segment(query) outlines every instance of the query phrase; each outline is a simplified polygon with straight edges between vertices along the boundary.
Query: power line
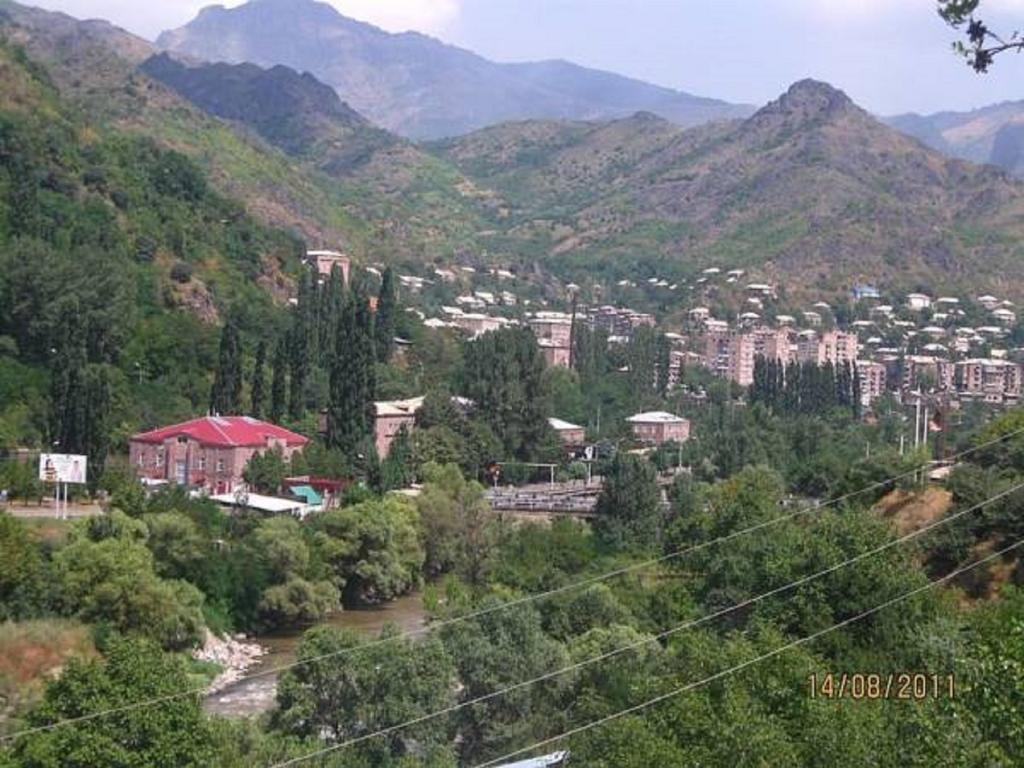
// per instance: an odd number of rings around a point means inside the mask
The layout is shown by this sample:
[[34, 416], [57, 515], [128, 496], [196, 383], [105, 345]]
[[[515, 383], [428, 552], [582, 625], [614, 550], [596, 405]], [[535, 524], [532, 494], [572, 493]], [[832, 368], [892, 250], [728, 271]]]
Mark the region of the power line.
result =
[[[653, 558], [589, 577], [548, 590], [531, 594], [454, 617], [433, 622], [429, 625], [380, 638], [363, 644], [291, 662], [240, 677], [233, 684], [237, 684], [274, 675], [307, 664], [331, 658], [340, 658], [401, 639], [419, 636], [442, 628], [532, 602], [541, 600], [644, 569], [745, 536], [806, 514], [835, 505], [847, 500], [917, 475], [925, 466], [920, 465], [915, 468], [816, 504], [802, 507], [792, 512], [769, 519], [743, 529]], [[144, 707], [153, 706], [186, 697], [205, 694], [209, 686], [198, 686], [193, 688], [115, 707], [0, 736], [0, 742], [83, 722]], [[954, 461], [1024, 433], [1023, 427], [954, 454], [947, 460]]]
[[683, 623], [660, 633], [536, 677], [415, 718], [320, 749], [311, 753], [271, 765], [270, 768], [282, 768], [324, 755], [437, 718], [533, 685], [608, 659], [650, 644], [686, 630], [705, 624], [741, 609], [754, 605], [768, 598], [787, 592], [902, 544], [949, 523], [1024, 488], [1024, 481], [981, 502], [879, 546], [809, 575], [701, 617]]
[[1019, 540], [1013, 544], [979, 559], [968, 565], [957, 569], [943, 576], [824, 629], [786, 644], [754, 658], [720, 671], [714, 674], [643, 702], [566, 731], [558, 735], [534, 743], [528, 746], [475, 766], [475, 768], [489, 768], [525, 753], [540, 748], [603, 725], [618, 718], [641, 711], [669, 699], [708, 684], [829, 634], [953, 579], [1024, 545], [1024, 540]]

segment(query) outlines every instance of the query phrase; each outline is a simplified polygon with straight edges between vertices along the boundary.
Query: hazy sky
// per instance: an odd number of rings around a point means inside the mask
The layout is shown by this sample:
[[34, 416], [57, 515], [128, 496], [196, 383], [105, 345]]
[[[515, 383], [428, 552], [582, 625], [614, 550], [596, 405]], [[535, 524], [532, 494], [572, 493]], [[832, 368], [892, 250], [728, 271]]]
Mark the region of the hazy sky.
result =
[[[1024, 56], [1004, 56], [989, 75], [976, 75], [950, 53], [950, 44], [958, 36], [937, 17], [934, 0], [329, 0], [342, 12], [393, 31], [416, 29], [500, 61], [562, 58], [707, 96], [758, 104], [772, 99], [794, 80], [809, 76], [826, 80], [846, 90], [861, 105], [880, 114], [970, 108], [1003, 100], [1024, 98]], [[206, 3], [202, 0], [34, 0], [34, 4], [84, 17], [104, 18], [151, 39], [160, 31], [186, 23]], [[982, 0], [981, 8], [994, 27], [1009, 32], [1024, 27], [1024, 0]]]

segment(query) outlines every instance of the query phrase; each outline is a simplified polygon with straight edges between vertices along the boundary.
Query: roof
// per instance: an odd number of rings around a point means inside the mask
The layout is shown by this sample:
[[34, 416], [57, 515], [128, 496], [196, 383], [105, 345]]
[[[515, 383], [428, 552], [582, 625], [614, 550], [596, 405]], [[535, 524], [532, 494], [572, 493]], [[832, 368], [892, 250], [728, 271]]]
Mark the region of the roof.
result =
[[245, 416], [207, 416], [137, 434], [130, 439], [134, 442], [153, 443], [162, 443], [170, 439], [186, 437], [206, 446], [227, 447], [265, 447], [270, 439], [284, 441], [287, 446], [303, 446], [309, 443], [309, 439], [304, 436], [268, 422]]
[[238, 496], [232, 493], [210, 496], [212, 501], [222, 505], [231, 506], [240, 506], [265, 512], [274, 513], [300, 513], [305, 511], [306, 504], [302, 502], [257, 494], [250, 493]]
[[569, 751], [561, 751], [546, 755], [515, 762], [504, 764], [497, 768], [552, 768], [563, 764], [569, 756]]
[[553, 417], [548, 419], [548, 422], [552, 429], [558, 431], [581, 430], [583, 427]]
[[307, 504], [317, 506], [323, 503], [322, 497], [318, 494], [314, 488], [308, 485], [296, 485], [289, 488], [291, 494], [303, 498]]
[[385, 401], [379, 401], [374, 404], [377, 417], [393, 417], [414, 416], [422, 406], [425, 398], [421, 396], [405, 400]]
[[686, 419], [663, 411], [651, 411], [637, 414], [626, 419], [627, 422], [634, 423], [681, 423], [687, 421]]

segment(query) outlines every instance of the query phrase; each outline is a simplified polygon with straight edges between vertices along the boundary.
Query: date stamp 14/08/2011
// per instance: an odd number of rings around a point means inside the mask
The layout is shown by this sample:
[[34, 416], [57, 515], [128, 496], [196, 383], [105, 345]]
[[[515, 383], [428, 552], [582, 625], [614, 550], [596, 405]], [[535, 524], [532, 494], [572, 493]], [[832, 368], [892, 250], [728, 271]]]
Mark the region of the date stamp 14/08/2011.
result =
[[956, 694], [955, 675], [943, 674], [904, 672], [862, 673], [835, 673], [829, 672], [824, 674], [812, 673], [807, 678], [809, 696], [813, 699], [828, 699], [920, 701], [928, 699], [954, 699]]

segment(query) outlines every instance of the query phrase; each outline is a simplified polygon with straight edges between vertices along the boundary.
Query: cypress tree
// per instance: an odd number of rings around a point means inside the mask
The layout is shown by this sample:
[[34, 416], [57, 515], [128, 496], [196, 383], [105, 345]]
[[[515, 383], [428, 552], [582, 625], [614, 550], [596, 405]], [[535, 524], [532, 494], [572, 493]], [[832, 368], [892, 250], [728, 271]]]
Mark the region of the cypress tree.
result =
[[271, 422], [280, 423], [284, 416], [287, 406], [287, 370], [289, 366], [288, 352], [287, 347], [283, 340], [279, 340], [275, 346], [271, 393], [270, 416]]
[[374, 399], [375, 384], [372, 330], [372, 318], [365, 293], [360, 288], [354, 292], [351, 300], [345, 303], [335, 336], [336, 348], [331, 368], [327, 442], [332, 447], [351, 452], [372, 435], [374, 419]]
[[389, 267], [384, 270], [379, 291], [375, 322], [376, 355], [378, 362], [387, 363], [393, 354], [397, 307], [397, 292], [393, 270]]
[[94, 488], [104, 472], [106, 459], [109, 451], [110, 435], [110, 416], [112, 400], [112, 387], [107, 367], [101, 365], [89, 366], [85, 378], [85, 399], [86, 403], [84, 425], [83, 448], [88, 458], [88, 469], [90, 477], [90, 486]]
[[224, 415], [238, 414], [241, 410], [242, 376], [242, 353], [240, 336], [236, 317], [231, 313], [222, 330], [217, 369], [211, 391], [210, 404], [211, 412]]
[[51, 438], [64, 453], [83, 453], [86, 446], [87, 395], [85, 378], [86, 358], [84, 341], [76, 317], [78, 313], [78, 301], [72, 301], [63, 313], [59, 341], [51, 366]]
[[261, 339], [257, 347], [254, 365], [250, 393], [252, 417], [259, 418], [263, 417], [265, 395], [264, 391], [265, 381], [265, 370], [267, 346], [265, 340]]
[[295, 421], [303, 417], [306, 406], [306, 384], [308, 380], [314, 350], [316, 289], [313, 283], [311, 272], [307, 270], [303, 272], [299, 285], [298, 302], [292, 313], [292, 327], [289, 336], [289, 355], [291, 363], [289, 414]]

